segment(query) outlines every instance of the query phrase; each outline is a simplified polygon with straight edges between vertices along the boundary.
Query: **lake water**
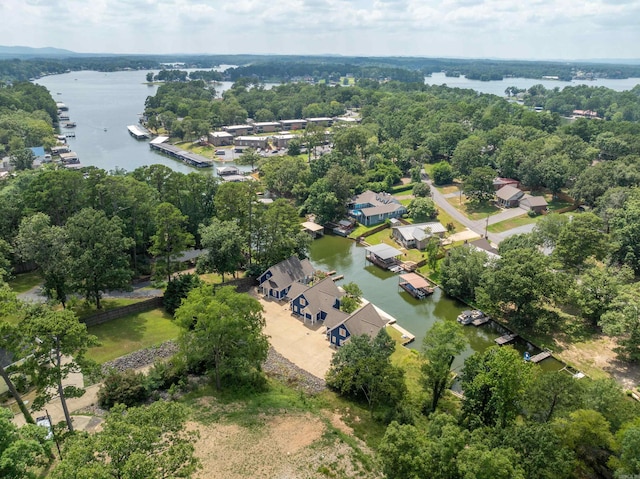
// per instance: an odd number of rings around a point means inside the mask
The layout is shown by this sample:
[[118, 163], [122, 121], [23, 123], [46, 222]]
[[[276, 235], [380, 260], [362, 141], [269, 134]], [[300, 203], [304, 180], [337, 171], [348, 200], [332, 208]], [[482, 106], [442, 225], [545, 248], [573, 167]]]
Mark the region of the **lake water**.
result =
[[[144, 165], [161, 164], [180, 172], [198, 171], [204, 174], [211, 174], [211, 170], [197, 170], [150, 150], [147, 141], [137, 141], [128, 134], [127, 125], [137, 123], [147, 96], [155, 94], [158, 86], [145, 84], [147, 71], [132, 71], [107, 73], [84, 71], [41, 78], [36, 82], [47, 87], [55, 100], [64, 102], [69, 108], [69, 118], [77, 123], [76, 138], [69, 140], [72, 149], [77, 152], [83, 165], [94, 166], [107, 170], [123, 168], [129, 171]], [[397, 319], [399, 324], [417, 337], [412, 347], [419, 348], [428, 329], [437, 321], [454, 321], [461, 311], [468, 308], [462, 304], [445, 296], [439, 289], [425, 300], [419, 301], [404, 292], [399, 292], [397, 275], [365, 264], [364, 250], [352, 241], [341, 237], [327, 236], [313, 242], [310, 253], [312, 262], [318, 269], [333, 270], [345, 276], [345, 282], [355, 282], [360, 286], [365, 297]], [[490, 324], [478, 328], [469, 326], [462, 327], [470, 345], [454, 362], [454, 369], [461, 367], [464, 359], [476, 351], [481, 351], [494, 344], [494, 339], [502, 334], [498, 326]], [[520, 84], [511, 79], [501, 82], [475, 82], [460, 78], [447, 78], [442, 74], [434, 74], [428, 81], [474, 89], [503, 96], [506, 86], [528, 87], [541, 81], [520, 79]], [[561, 364], [554, 360], [545, 360], [541, 365], [544, 369], [553, 370], [561, 368]], [[219, 94], [231, 87], [231, 82], [223, 82], [215, 87]], [[532, 349], [523, 340], [514, 345], [521, 352]], [[550, 82], [554, 85], [562, 85], [562, 82]]]

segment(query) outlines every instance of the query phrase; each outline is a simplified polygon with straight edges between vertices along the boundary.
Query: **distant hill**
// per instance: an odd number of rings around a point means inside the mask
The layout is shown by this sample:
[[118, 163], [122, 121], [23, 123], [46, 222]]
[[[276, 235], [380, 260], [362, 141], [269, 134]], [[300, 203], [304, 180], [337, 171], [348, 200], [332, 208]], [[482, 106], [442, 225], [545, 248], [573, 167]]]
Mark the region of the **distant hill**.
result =
[[59, 57], [62, 56], [66, 57], [79, 55], [77, 53], [69, 50], [50, 47], [36, 48], [24, 46], [4, 46], [0, 45], [0, 57], [32, 57], [55, 56]]

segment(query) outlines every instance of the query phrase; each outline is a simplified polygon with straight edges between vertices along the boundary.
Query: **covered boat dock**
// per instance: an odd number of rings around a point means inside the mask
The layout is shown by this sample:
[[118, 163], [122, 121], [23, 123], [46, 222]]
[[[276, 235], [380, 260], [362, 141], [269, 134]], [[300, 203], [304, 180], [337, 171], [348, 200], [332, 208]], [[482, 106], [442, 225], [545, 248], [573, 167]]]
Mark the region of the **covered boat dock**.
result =
[[383, 243], [380, 244], [366, 247], [365, 259], [370, 262], [384, 269], [390, 270], [400, 264], [398, 257], [402, 256], [402, 252], [393, 247]]
[[213, 161], [200, 155], [185, 151], [174, 145], [165, 142], [169, 137], [158, 137], [150, 142], [150, 147], [167, 155], [177, 159], [188, 165], [198, 168], [213, 167]]
[[418, 299], [422, 299], [433, 293], [434, 289], [426, 279], [415, 273], [400, 274], [399, 281], [399, 287]]
[[149, 133], [136, 125], [128, 125], [127, 128], [131, 136], [137, 139], [146, 139], [150, 137]]

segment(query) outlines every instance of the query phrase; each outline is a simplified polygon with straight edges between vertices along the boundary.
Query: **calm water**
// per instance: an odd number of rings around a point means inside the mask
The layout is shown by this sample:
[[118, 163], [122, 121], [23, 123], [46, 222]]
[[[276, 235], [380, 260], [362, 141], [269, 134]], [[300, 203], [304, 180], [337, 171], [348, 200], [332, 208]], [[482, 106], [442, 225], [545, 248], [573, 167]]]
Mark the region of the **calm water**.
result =
[[620, 91], [629, 90], [640, 83], [640, 78], [632, 78], [616, 80], [600, 79], [594, 81], [580, 80], [574, 80], [569, 82], [552, 80], [545, 80], [521, 78], [509, 78], [498, 81], [489, 81], [469, 80], [463, 76], [457, 77], [446, 77], [444, 73], [440, 72], [425, 78], [425, 83], [431, 85], [446, 85], [453, 88], [466, 88], [473, 89], [479, 92], [504, 96], [506, 87], [514, 86], [521, 89], [527, 89], [536, 84], [541, 84], [548, 89], [553, 89], [557, 87], [561, 89], [568, 86], [586, 85], [596, 87], [603, 86], [616, 91]]
[[[362, 289], [364, 297], [398, 320], [398, 324], [415, 335], [417, 340], [410, 346], [419, 349], [426, 333], [436, 321], [455, 321], [460, 312], [469, 308], [463, 304], [444, 295], [439, 288], [429, 298], [419, 301], [398, 288], [398, 275], [381, 269], [365, 262], [365, 249], [351, 240], [336, 236], [328, 235], [313, 242], [310, 251], [311, 260], [316, 268], [327, 271], [336, 270], [338, 274], [344, 274], [345, 278], [341, 283], [354, 281]], [[458, 369], [467, 357], [477, 351], [482, 351], [495, 344], [494, 339], [502, 335], [497, 325], [489, 323], [481, 327], [467, 326], [460, 326], [468, 341], [468, 348], [454, 361], [453, 368]], [[556, 370], [562, 367], [560, 363], [550, 358], [539, 364], [546, 370]], [[522, 353], [527, 350], [533, 353], [534, 348], [523, 341], [514, 345]]]

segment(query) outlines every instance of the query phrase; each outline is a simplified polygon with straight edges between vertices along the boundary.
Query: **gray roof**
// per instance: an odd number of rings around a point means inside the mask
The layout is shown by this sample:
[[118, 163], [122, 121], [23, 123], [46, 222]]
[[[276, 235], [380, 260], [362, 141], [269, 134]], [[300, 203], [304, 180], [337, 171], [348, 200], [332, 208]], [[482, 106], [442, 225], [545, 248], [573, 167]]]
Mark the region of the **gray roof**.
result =
[[368, 190], [353, 198], [351, 202], [354, 206], [360, 204], [367, 204], [372, 205], [358, 208], [365, 216], [379, 215], [406, 209], [396, 198], [389, 194], [385, 193], [376, 193], [370, 190]]
[[544, 197], [540, 196], [534, 196], [527, 194], [520, 200], [520, 204], [525, 204], [531, 207], [548, 206], [548, 204]]
[[[414, 239], [420, 241], [432, 235], [446, 233], [446, 228], [439, 222], [431, 222], [427, 223], [422, 223], [392, 227], [406, 240], [410, 240]], [[429, 236], [426, 232], [428, 228], [431, 234]]]
[[362, 335], [366, 335], [370, 337], [375, 337], [378, 333], [388, 322], [386, 319], [382, 318], [372, 303], [368, 303], [356, 311], [354, 313], [341, 323], [335, 326], [336, 327], [344, 325], [349, 331], [351, 335], [355, 336]]
[[379, 243], [381, 244], [366, 247], [365, 249], [369, 252], [384, 260], [385, 259], [393, 258], [402, 255], [402, 252], [393, 247], [383, 243]]
[[266, 271], [271, 271], [272, 275], [268, 281], [273, 288], [284, 288], [296, 282], [304, 279], [313, 275], [314, 269], [308, 259], [301, 260], [295, 255], [271, 267]]
[[505, 185], [496, 192], [496, 196], [500, 199], [507, 201], [513, 201], [518, 199], [523, 196], [524, 193], [519, 189], [511, 185]]

